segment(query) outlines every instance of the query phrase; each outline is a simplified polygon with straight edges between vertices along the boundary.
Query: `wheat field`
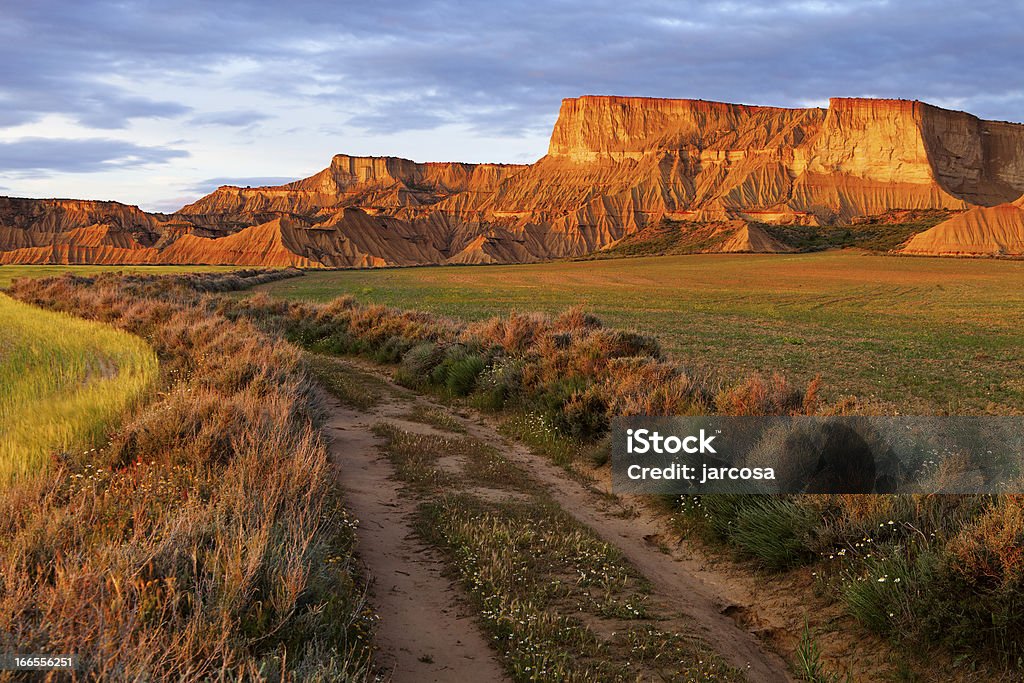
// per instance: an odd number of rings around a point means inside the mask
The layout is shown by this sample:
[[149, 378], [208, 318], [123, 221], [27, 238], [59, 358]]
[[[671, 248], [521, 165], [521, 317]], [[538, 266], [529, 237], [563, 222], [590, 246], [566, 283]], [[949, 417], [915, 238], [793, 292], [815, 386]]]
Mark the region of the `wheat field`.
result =
[[34, 308], [0, 294], [0, 484], [45, 468], [53, 452], [91, 448], [112, 424], [143, 395], [156, 379], [159, 364], [153, 350], [141, 339], [102, 324]]

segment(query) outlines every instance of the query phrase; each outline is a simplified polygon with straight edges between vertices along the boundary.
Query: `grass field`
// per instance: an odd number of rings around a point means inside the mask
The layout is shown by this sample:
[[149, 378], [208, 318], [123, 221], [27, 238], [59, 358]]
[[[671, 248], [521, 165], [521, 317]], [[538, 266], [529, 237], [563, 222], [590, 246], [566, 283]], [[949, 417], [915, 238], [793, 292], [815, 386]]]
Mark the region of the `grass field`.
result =
[[29, 277], [36, 278], [57, 276], [64, 272], [72, 272], [77, 275], [86, 276], [109, 272], [113, 272], [157, 274], [203, 272], [223, 272], [237, 270], [242, 267], [236, 266], [151, 266], [125, 265], [103, 266], [94, 265], [78, 266], [50, 265], [1, 265], [0, 270], [0, 288], [7, 288], [13, 280], [22, 277]]
[[484, 267], [438, 267], [313, 273], [260, 287], [274, 296], [322, 302], [348, 292], [362, 301], [426, 310], [470, 320], [513, 311], [557, 311], [579, 303], [611, 324], [656, 335], [667, 351], [679, 358], [713, 368], [726, 380], [755, 371], [780, 372], [795, 380], [807, 380], [821, 373], [827, 395], [851, 394], [883, 404], [883, 408], [908, 413], [1010, 411], [1024, 410], [1024, 262], [885, 257], [847, 251], [792, 255], [700, 255]]
[[0, 294], [0, 484], [43, 467], [52, 451], [89, 447], [102, 437], [107, 427], [152, 384], [157, 375], [157, 359], [151, 348], [139, 338], [104, 325], [34, 308]]

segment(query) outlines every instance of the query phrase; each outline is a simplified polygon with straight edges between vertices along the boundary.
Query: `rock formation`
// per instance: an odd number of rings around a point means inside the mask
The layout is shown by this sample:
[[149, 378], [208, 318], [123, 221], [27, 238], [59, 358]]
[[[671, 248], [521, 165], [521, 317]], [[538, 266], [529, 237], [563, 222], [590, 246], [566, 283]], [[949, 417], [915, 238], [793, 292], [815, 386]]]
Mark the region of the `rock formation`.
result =
[[667, 221], [694, 221], [718, 232], [718, 224], [735, 226], [713, 249], [736, 251], [785, 251], [790, 249], [757, 226], [758, 222], [802, 226], [844, 224], [899, 211], [946, 210], [958, 215], [910, 239], [902, 251], [915, 254], [1023, 254], [1024, 125], [989, 121], [915, 101], [835, 98], [826, 109], [788, 109], [685, 100], [589, 96], [564, 100], [545, 156], [532, 165], [417, 163], [400, 158], [335, 156], [329, 167], [311, 177], [276, 187], [224, 187], [167, 217], [112, 202], [0, 199], [0, 263], [220, 263], [341, 267], [454, 263], [466, 264], [523, 262], [593, 253]]
[[719, 245], [716, 251], [724, 253], [786, 253], [795, 250], [767, 234], [762, 228], [738, 220], [733, 233], [723, 242]]
[[1024, 256], [1024, 196], [1018, 202], [997, 205], [993, 207], [975, 207], [912, 237], [902, 249], [902, 253], [917, 255], [960, 256]]

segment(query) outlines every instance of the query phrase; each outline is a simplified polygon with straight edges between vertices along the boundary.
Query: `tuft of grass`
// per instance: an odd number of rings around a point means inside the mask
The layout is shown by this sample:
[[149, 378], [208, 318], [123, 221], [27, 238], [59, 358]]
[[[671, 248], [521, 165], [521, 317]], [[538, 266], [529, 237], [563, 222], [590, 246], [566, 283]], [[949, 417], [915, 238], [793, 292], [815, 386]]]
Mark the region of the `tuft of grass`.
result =
[[809, 548], [808, 537], [818, 520], [812, 509], [786, 498], [763, 496], [747, 496], [736, 512], [735, 523], [730, 535], [730, 540], [743, 556], [749, 557], [768, 569], [779, 570], [807, 562], [812, 556]]
[[450, 432], [463, 434], [466, 433], [466, 429], [461, 422], [444, 410], [418, 402], [413, 408], [404, 418], [416, 422], [429, 425], [441, 430]]
[[[842, 679], [838, 674], [827, 672], [824, 665], [821, 661], [821, 652], [819, 644], [812, 634], [808, 622], [805, 618], [800, 640], [796, 652], [796, 659], [797, 673], [801, 680], [811, 683], [839, 683]], [[849, 676], [847, 680], [853, 680]]]
[[87, 451], [99, 444], [109, 429], [143, 398], [157, 379], [158, 365], [156, 354], [142, 339], [106, 325], [32, 307], [0, 294], [0, 484], [41, 471], [47, 466], [52, 454]]
[[312, 353], [305, 353], [305, 362], [308, 370], [331, 394], [345, 405], [360, 410], [367, 410], [379, 404], [389, 392], [389, 386], [377, 377], [330, 357]]

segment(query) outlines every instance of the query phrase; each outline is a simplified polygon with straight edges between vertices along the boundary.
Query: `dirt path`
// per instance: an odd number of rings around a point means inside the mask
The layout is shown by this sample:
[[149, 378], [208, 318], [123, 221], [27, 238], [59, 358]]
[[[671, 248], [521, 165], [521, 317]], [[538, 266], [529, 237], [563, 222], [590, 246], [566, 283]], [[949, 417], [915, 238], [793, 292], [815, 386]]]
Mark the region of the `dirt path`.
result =
[[441, 576], [439, 558], [412, 535], [409, 519], [415, 508], [414, 500], [398, 495], [392, 465], [378, 452], [369, 425], [383, 419], [410, 431], [434, 431], [432, 427], [400, 418], [417, 402], [446, 412], [464, 426], [468, 435], [498, 448], [506, 457], [524, 467], [564, 510], [595, 532], [603, 540], [615, 546], [652, 584], [655, 598], [668, 603], [700, 625], [699, 635], [732, 665], [746, 673], [751, 682], [793, 681], [784, 659], [769, 650], [748, 625], [736, 616], [741, 607], [732, 598], [730, 588], [704, 581], [697, 561], [678, 562], [656, 542], [665, 530], [652, 518], [623, 515], [623, 507], [570, 478], [564, 470], [499, 434], [491, 422], [472, 412], [461, 415], [445, 406], [392, 385], [389, 378], [371, 364], [348, 360], [341, 361], [386, 381], [396, 395], [368, 412], [358, 412], [335, 405], [329, 426], [334, 438], [332, 453], [339, 464], [349, 506], [360, 520], [359, 544], [361, 557], [374, 577], [373, 604], [380, 617], [381, 664], [399, 680], [485, 680], [505, 678], [499, 664], [471, 618], [464, 615], [458, 586]]
[[747, 673], [751, 681], [768, 682], [793, 680], [783, 659], [773, 652], [767, 651], [754, 633], [739, 626], [732, 616], [738, 605], [725, 596], [721, 586], [710, 585], [701, 578], [698, 567], [681, 563], [665, 552], [657, 542], [663, 532], [661, 526], [650, 519], [622, 515], [620, 507], [604, 500], [582, 484], [569, 478], [565, 470], [501, 435], [489, 424], [479, 424], [468, 420], [464, 422], [470, 435], [500, 447], [507, 457], [525, 466], [566, 512], [591, 529], [604, 541], [619, 548], [625, 556], [654, 585], [654, 595], [671, 603], [701, 626], [701, 636], [732, 665]]
[[339, 470], [347, 507], [358, 518], [357, 542], [358, 552], [371, 577], [371, 602], [379, 618], [377, 631], [378, 665], [395, 683], [430, 681], [498, 681], [507, 680], [500, 664], [466, 608], [460, 601], [458, 587], [442, 575], [440, 559], [434, 551], [415, 537], [410, 522], [416, 507], [416, 501], [400, 495], [391, 463], [379, 453], [370, 426], [378, 417], [347, 408], [333, 401], [327, 428], [331, 438], [330, 453]]

